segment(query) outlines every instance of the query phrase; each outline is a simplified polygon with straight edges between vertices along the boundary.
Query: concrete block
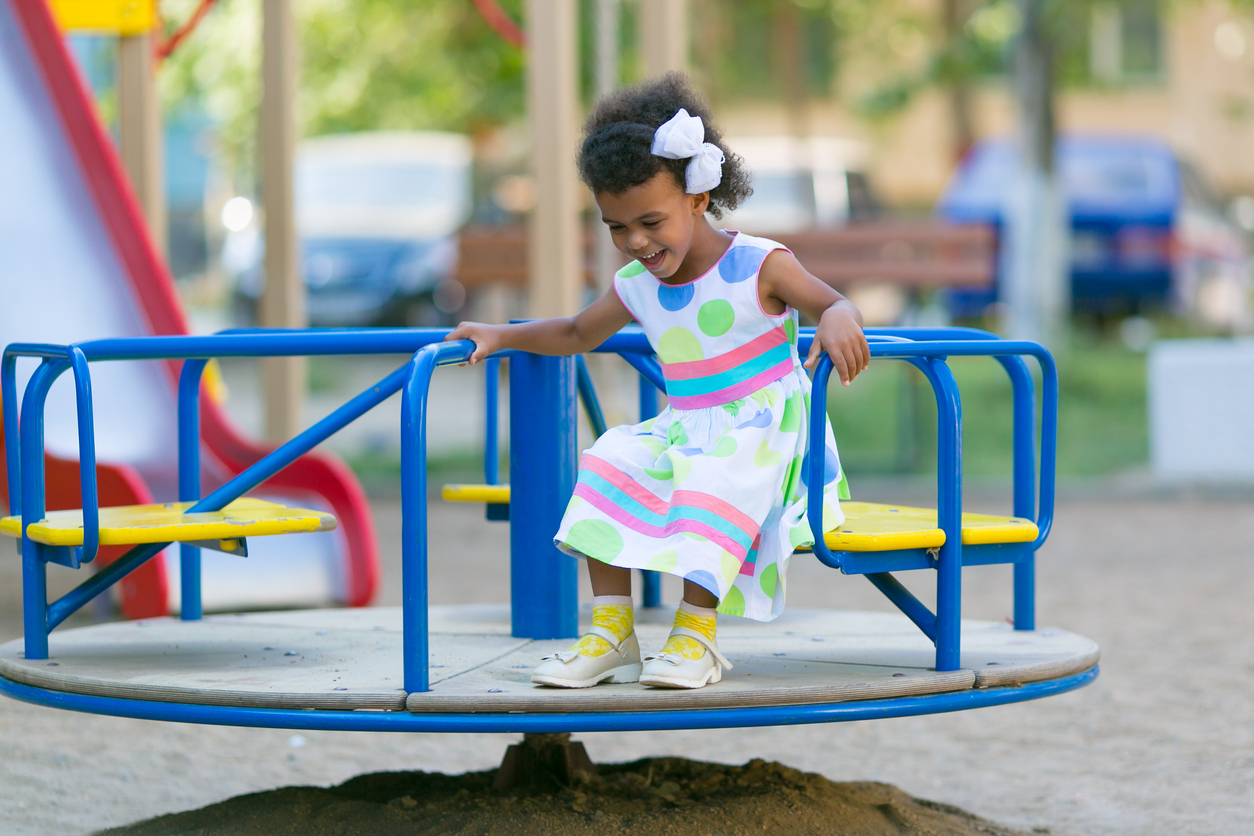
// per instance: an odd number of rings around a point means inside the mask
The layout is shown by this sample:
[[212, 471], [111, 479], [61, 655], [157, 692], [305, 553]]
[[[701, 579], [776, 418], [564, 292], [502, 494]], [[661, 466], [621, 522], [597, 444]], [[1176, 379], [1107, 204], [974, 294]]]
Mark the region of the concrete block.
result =
[[1254, 481], [1254, 339], [1199, 339], [1155, 342], [1148, 355], [1148, 409], [1151, 465], [1156, 478], [1173, 481]]

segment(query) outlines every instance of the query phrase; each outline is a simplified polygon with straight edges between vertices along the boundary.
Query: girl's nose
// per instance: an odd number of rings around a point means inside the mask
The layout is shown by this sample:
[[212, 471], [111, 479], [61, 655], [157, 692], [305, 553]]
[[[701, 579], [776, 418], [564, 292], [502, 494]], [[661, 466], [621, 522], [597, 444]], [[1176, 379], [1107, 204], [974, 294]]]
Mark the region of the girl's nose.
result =
[[642, 233], [629, 233], [627, 240], [628, 248], [637, 253], [643, 252], [648, 245], [649, 241], [648, 236]]

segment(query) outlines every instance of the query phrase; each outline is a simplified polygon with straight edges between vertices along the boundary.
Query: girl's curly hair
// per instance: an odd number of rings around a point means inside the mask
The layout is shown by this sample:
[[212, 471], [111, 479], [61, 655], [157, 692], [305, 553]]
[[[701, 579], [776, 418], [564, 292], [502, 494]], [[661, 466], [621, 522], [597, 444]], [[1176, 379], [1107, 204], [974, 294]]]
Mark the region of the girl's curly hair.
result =
[[705, 102], [693, 89], [687, 77], [678, 71], [619, 90], [598, 100], [584, 124], [584, 139], [577, 158], [580, 177], [592, 191], [619, 194], [651, 179], [662, 169], [668, 170], [681, 190], [686, 190], [685, 172], [688, 160], [674, 160], [653, 155], [650, 150], [656, 129], [673, 117], [680, 108], [700, 117], [705, 126], [705, 141], [719, 146], [725, 154], [721, 182], [710, 193], [708, 212], [716, 218], [737, 207], [752, 194], [751, 179], [742, 159], [726, 147]]

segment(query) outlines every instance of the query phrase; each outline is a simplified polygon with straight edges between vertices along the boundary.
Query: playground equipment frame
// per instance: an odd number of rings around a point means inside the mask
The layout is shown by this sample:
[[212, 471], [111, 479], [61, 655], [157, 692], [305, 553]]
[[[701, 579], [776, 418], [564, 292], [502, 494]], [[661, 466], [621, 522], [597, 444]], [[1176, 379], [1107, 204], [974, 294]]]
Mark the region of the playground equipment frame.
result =
[[[180, 499], [197, 503], [188, 512], [220, 510], [395, 393], [401, 392], [403, 648], [404, 691], [428, 692], [426, 413], [429, 383], [436, 366], [465, 362], [474, 348], [468, 341], [444, 342], [445, 329], [285, 330], [247, 329], [206, 336], [165, 336], [95, 340], [68, 346], [17, 344], [7, 347], [0, 362], [6, 445], [21, 452], [8, 461], [11, 515], [22, 515], [23, 597], [26, 659], [48, 658], [48, 633], [78, 609], [170, 544], [139, 545], [56, 601], [47, 603], [46, 562], [78, 566], [91, 561], [99, 541], [89, 362], [184, 359], [178, 389]], [[938, 408], [938, 525], [947, 537], [936, 553], [910, 549], [875, 553], [831, 552], [819, 537], [813, 548], [820, 561], [847, 574], [866, 574], [936, 645], [936, 670], [958, 669], [962, 565], [1014, 563], [1015, 629], [1034, 630], [1034, 552], [1046, 539], [1052, 522], [1058, 398], [1057, 371], [1050, 354], [1038, 343], [1001, 340], [985, 331], [949, 329], [867, 329], [873, 358], [909, 361], [933, 386]], [[552, 546], [552, 536], [575, 482], [576, 392], [580, 393], [594, 427], [604, 423], [582, 359], [502, 351], [489, 360], [488, 389], [495, 390], [497, 359], [509, 357], [511, 404], [511, 586], [513, 635], [539, 640], [577, 635], [576, 565]], [[1026, 686], [854, 703], [629, 713], [536, 715], [417, 714], [212, 707], [67, 694], [0, 680], [0, 690], [19, 699], [71, 709], [154, 719], [296, 728], [449, 731], [558, 731], [768, 725], [905, 716], [1027, 700], [1081, 687], [1098, 675], [1096, 666], [1085, 673]], [[410, 353], [411, 360], [203, 498], [199, 495], [199, 380], [209, 358]], [[1014, 403], [1014, 514], [1038, 521], [1035, 543], [962, 546], [961, 400], [946, 360], [949, 356], [989, 356], [998, 360], [1011, 378]], [[25, 537], [26, 525], [44, 517], [43, 425], [46, 396], [54, 380], [72, 368], [76, 390], [84, 519], [83, 547], [50, 547]], [[596, 351], [618, 354], [641, 373], [641, 409], [656, 408], [656, 391], [665, 385], [644, 333], [629, 328], [610, 338]], [[200, 619], [199, 547], [181, 543], [183, 620]], [[933, 614], [888, 573], [922, 567], [938, 571], [937, 610]], [[831, 363], [825, 355], [816, 368], [811, 413], [811, 438], [823, 438]], [[1022, 356], [1033, 356], [1041, 365], [1043, 396], [1039, 509], [1035, 473], [1035, 386]], [[22, 356], [41, 360], [26, 387], [18, 422], [15, 363]], [[495, 398], [490, 396], [486, 477], [496, 479]], [[824, 485], [823, 446], [807, 451], [808, 485]], [[812, 490], [808, 513], [813, 530], [821, 530], [822, 492]], [[804, 330], [799, 341], [803, 354], [814, 335]]]

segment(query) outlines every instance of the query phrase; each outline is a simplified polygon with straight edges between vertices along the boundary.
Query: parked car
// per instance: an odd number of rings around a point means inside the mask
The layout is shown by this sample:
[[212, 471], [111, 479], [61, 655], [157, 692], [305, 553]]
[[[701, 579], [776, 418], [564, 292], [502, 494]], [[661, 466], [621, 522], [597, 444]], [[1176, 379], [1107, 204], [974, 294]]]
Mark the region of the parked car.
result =
[[734, 153], [742, 157], [753, 176], [753, 195], [739, 208], [725, 216], [719, 225], [754, 233], [788, 233], [817, 228], [830, 228], [875, 217], [879, 212], [879, 205], [872, 194], [865, 172], [868, 151], [864, 144], [856, 141], [830, 138], [801, 139], [785, 136], [728, 138], [727, 144]]
[[[1248, 317], [1249, 257], [1245, 237], [1199, 174], [1159, 139], [1145, 137], [1066, 136], [1057, 143], [1056, 162], [1070, 217], [1071, 289], [1074, 309], [1102, 313], [1129, 313], [1164, 307], [1230, 326]], [[991, 139], [976, 144], [950, 179], [937, 208], [944, 219], [959, 222], [983, 222], [1002, 228], [1017, 151], [1009, 139]], [[997, 282], [992, 290], [959, 290], [949, 292], [950, 311], [959, 316], [977, 315], [997, 299]]]
[[[457, 248], [456, 233], [470, 216], [472, 200], [472, 152], [470, 139], [460, 134], [430, 132], [374, 132], [317, 137], [300, 143], [295, 164], [295, 201], [310, 324], [319, 326], [447, 324], [463, 303], [466, 295], [455, 279]], [[253, 318], [264, 287], [263, 252], [252, 226], [228, 235], [223, 263], [237, 271], [236, 298], [244, 319]]]

